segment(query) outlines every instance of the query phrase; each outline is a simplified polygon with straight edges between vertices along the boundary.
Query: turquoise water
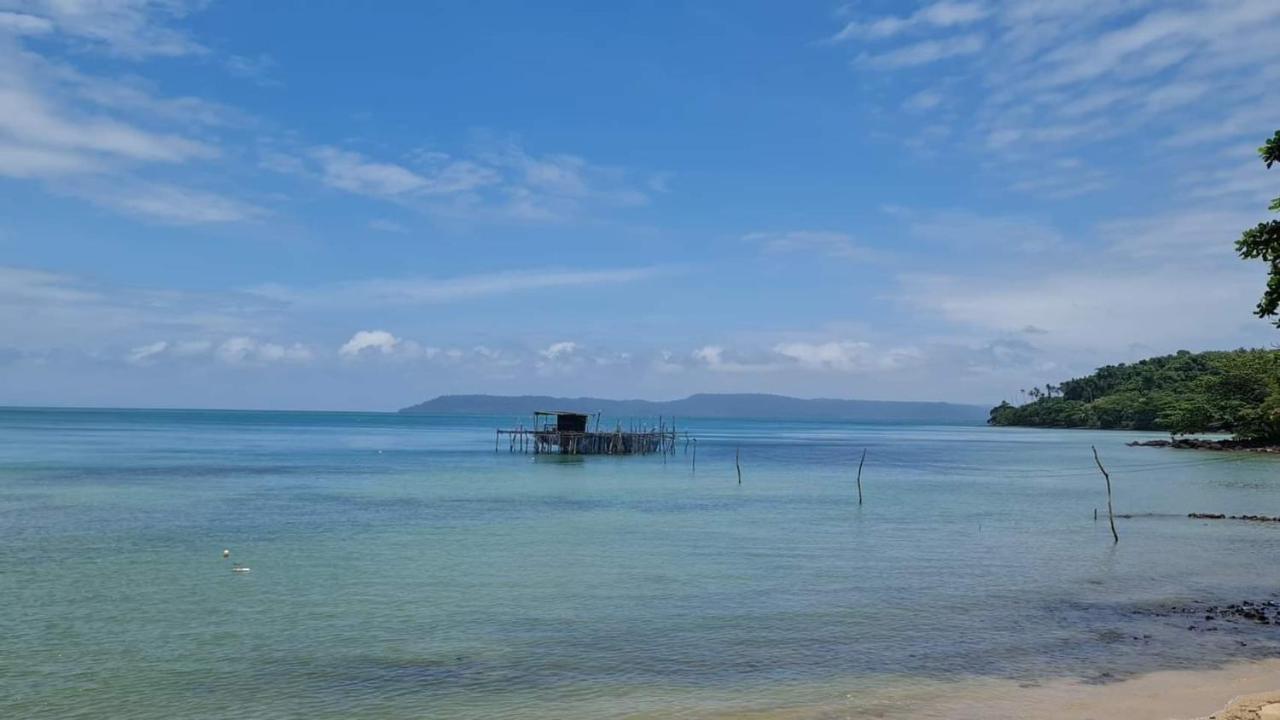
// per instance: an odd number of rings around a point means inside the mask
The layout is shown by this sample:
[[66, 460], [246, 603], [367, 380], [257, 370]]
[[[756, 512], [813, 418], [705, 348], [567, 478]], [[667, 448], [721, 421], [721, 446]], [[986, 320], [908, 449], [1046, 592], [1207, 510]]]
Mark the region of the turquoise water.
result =
[[[494, 718], [681, 717], [835, 703], [853, 714], [886, 687], [971, 678], [1117, 677], [1158, 668], [1204, 667], [1236, 658], [1277, 655], [1272, 638], [1189, 632], [1180, 623], [1133, 613], [1164, 602], [1262, 599], [1276, 592], [1280, 526], [1187, 520], [1187, 511], [1280, 514], [1280, 467], [1272, 458], [1123, 447], [1141, 434], [754, 421], [681, 421], [699, 438], [696, 472], [683, 448], [674, 457], [537, 457], [493, 451], [493, 428], [519, 422], [513, 418], [438, 418], [374, 414], [159, 411], [0, 410], [0, 718]], [[1106, 500], [1088, 445], [1096, 444], [1114, 475], [1117, 512], [1139, 514], [1119, 521], [1120, 545], [1092, 515]], [[868, 448], [862, 508], [857, 503], [853, 475], [861, 449]], [[744, 470], [738, 486], [732, 461], [739, 447]], [[232, 560], [252, 566], [250, 575], [232, 574]]]

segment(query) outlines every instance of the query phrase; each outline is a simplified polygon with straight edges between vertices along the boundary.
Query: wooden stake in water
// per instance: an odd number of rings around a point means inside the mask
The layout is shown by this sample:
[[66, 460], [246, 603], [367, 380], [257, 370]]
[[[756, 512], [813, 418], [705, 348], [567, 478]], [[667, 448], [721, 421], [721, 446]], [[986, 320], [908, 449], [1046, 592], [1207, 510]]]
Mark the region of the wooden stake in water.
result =
[[735, 465], [737, 472], [738, 483], [740, 486], [742, 482], [742, 478], [740, 462], [740, 448], [737, 448], [735, 452]]
[[1109, 520], [1114, 542], [1118, 544], [1118, 536], [1114, 522], [1114, 516], [1112, 504], [1112, 493], [1110, 477], [1108, 473], [1101, 463], [1095, 446], [1091, 446], [1095, 462], [1104, 476], [1106, 482]]
[[866, 455], [866, 449], [864, 448], [859, 464], [857, 474], [857, 486], [859, 507], [863, 504], [863, 497], [861, 481], [861, 474]]
[[695, 437], [692, 441], [693, 447], [692, 462], [691, 471], [696, 473], [696, 462], [697, 444], [697, 440]]

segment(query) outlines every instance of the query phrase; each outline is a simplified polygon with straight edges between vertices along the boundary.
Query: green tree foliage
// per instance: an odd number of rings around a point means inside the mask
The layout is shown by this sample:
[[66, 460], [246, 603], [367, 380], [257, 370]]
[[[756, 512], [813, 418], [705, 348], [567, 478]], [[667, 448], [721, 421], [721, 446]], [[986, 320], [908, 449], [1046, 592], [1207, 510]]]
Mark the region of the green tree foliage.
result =
[[[1236, 244], [1237, 253], [1244, 259], [1257, 259], [1269, 264], [1269, 273], [1267, 283], [1264, 293], [1255, 310], [1256, 316], [1264, 318], [1272, 318], [1280, 314], [1280, 221], [1271, 220], [1244, 231]], [[1257, 150], [1267, 168], [1280, 161], [1280, 131], [1276, 131], [1275, 135]], [[1276, 197], [1269, 206], [1271, 210], [1280, 212], [1280, 197]], [[1276, 319], [1275, 324], [1280, 328], [1280, 319]]]
[[1102, 367], [1090, 376], [1065, 381], [1054, 389], [1057, 394], [1041, 393], [1031, 402], [1020, 405], [1004, 403], [992, 409], [989, 420], [991, 425], [1153, 430], [1157, 429], [1179, 434], [1206, 432], [1231, 432], [1243, 440], [1280, 441], [1280, 350], [1243, 349], [1225, 352], [1192, 353], [1185, 351], [1132, 363]]

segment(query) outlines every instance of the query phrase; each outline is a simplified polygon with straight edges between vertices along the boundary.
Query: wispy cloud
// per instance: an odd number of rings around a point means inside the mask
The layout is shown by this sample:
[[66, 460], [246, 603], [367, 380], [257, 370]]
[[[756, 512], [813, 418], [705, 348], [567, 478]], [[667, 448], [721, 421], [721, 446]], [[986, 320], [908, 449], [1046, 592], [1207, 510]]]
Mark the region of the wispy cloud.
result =
[[233, 366], [259, 366], [283, 363], [307, 363], [315, 359], [315, 353], [311, 348], [301, 343], [279, 343], [246, 336], [234, 336], [218, 342], [205, 339], [175, 341], [161, 340], [134, 347], [126, 353], [125, 359], [129, 364], [147, 366], [168, 361], [214, 361]]
[[649, 197], [626, 171], [595, 165], [576, 155], [561, 154], [533, 155], [513, 141], [482, 141], [480, 150], [462, 157], [439, 151], [412, 151], [397, 159], [378, 159], [361, 152], [329, 145], [288, 152], [276, 149], [263, 152], [262, 166], [269, 170], [309, 177], [333, 189], [394, 202], [438, 215], [508, 221], [556, 222], [571, 219], [597, 207], [625, 207], [645, 204]]
[[79, 352], [102, 352], [121, 345], [133, 348], [145, 348], [164, 338], [171, 346], [156, 351], [173, 352], [183, 341], [256, 335], [273, 329], [279, 318], [272, 306], [253, 296], [237, 293], [201, 293], [111, 286], [73, 275], [33, 269], [0, 266], [0, 327], [5, 327], [4, 345], [32, 352], [74, 351]]
[[91, 49], [131, 58], [155, 56], [175, 56], [204, 53], [206, 49], [171, 24], [205, 3], [199, 0], [0, 0], [0, 29], [15, 28], [22, 32], [57, 32], [72, 42], [79, 42]]
[[892, 37], [923, 28], [948, 28], [972, 24], [988, 16], [991, 12], [984, 4], [975, 2], [957, 2], [942, 0], [922, 7], [908, 16], [888, 16], [867, 20], [857, 20], [849, 22], [831, 39], [836, 43], [863, 38], [879, 39]]
[[317, 306], [398, 306], [447, 303], [539, 290], [621, 284], [640, 281], [671, 272], [670, 268], [646, 266], [642, 267], [587, 270], [543, 269], [535, 270], [517, 270], [442, 278], [384, 278], [347, 282], [322, 287], [298, 288], [276, 285], [260, 286], [247, 291], [259, 296], [296, 305]]
[[267, 212], [258, 206], [219, 194], [179, 186], [154, 183], [117, 182], [113, 183], [101, 182], [86, 182], [62, 186], [66, 191], [87, 199], [96, 204], [128, 214], [160, 222], [180, 225], [244, 221], [264, 216]]
[[815, 257], [834, 258], [849, 260], [874, 260], [880, 257], [880, 253], [857, 243], [850, 234], [835, 231], [797, 230], [778, 232], [753, 232], [742, 237], [744, 241], [759, 245], [762, 251], [769, 254], [796, 254]]
[[1003, 267], [991, 263], [972, 273], [911, 273], [901, 276], [901, 303], [931, 316], [939, 315], [956, 328], [984, 333], [1035, 334], [1039, 343], [1068, 355], [1108, 349], [1114, 354], [1126, 348], [1142, 347], [1147, 353], [1261, 343], [1273, 332], [1268, 324], [1253, 317], [1251, 311], [1264, 283], [1258, 269], [1237, 261], [1231, 248], [1235, 233], [1250, 223], [1250, 215], [1216, 210], [1187, 210], [1167, 216], [1126, 218], [1102, 222], [1092, 230], [1092, 259], [1085, 267], [1075, 263], [1058, 263], [1028, 271], [1025, 265]]
[[931, 64], [946, 59], [979, 53], [985, 46], [986, 42], [983, 36], [978, 34], [970, 34], [933, 40], [923, 40], [881, 52], [864, 54], [859, 57], [859, 61], [876, 68], [885, 69], [908, 68]]
[[894, 369], [919, 360], [921, 356], [919, 351], [911, 348], [896, 348], [885, 350], [875, 348], [870, 342], [842, 340], [821, 342], [791, 342], [779, 343], [773, 347], [774, 352], [795, 362], [803, 368], [815, 370], [828, 370], [842, 372], [859, 372]]
[[[65, 62], [52, 60], [27, 46], [22, 38], [41, 28], [41, 38], [86, 43], [87, 49], [112, 53], [131, 60], [150, 55], [172, 55], [199, 52], [199, 48], [162, 22], [184, 14], [188, 8], [179, 2], [108, 2], [46, 2], [0, 3], [0, 83], [0, 176], [41, 182], [57, 193], [86, 198], [94, 203], [134, 215], [167, 222], [193, 223], [238, 221], [260, 214], [255, 207], [212, 190], [188, 187], [171, 180], [147, 179], [148, 170], [219, 159], [223, 151], [206, 130], [242, 121], [240, 114], [219, 104], [192, 97], [163, 97], [138, 78], [92, 76]], [[6, 32], [17, 37], [5, 43]]]
[[1057, 247], [1065, 241], [1061, 231], [1047, 221], [1027, 216], [997, 214], [984, 214], [969, 210], [891, 207], [886, 209], [889, 215], [899, 220], [911, 239], [929, 246], [968, 250], [987, 250], [1016, 251], [1021, 253], [1040, 252]]
[[[1253, 142], [1271, 131], [1280, 102], [1268, 89], [1280, 81], [1280, 45], [1273, 41], [1280, 28], [1280, 4], [1266, 0], [1192, 0], [1175, 4], [1142, 2], [1094, 3], [1047, 2], [933, 3], [908, 16], [860, 16], [847, 23], [834, 38], [857, 49], [855, 68], [878, 73], [929, 65], [931, 87], [911, 87], [895, 104], [908, 114], [932, 107], [943, 84], [965, 99], [948, 106], [949, 139], [956, 149], [983, 147], [993, 171], [1011, 173], [1010, 188], [1051, 199], [1064, 199], [1098, 191], [1113, 184], [1105, 172], [1056, 164], [1056, 158], [1076, 156], [1102, 145], [1115, 149], [1107, 159], [1147, 157], [1172, 166], [1188, 153], [1153, 154], [1163, 144], [1186, 148], [1226, 142]], [[920, 129], [907, 115], [895, 130], [909, 143]], [[1137, 170], [1143, 160], [1129, 160], [1129, 170]]]
[[497, 172], [468, 161], [446, 161], [422, 171], [416, 171], [395, 163], [374, 161], [358, 153], [325, 146], [313, 149], [307, 153], [318, 165], [320, 181], [331, 187], [349, 192], [377, 197], [393, 198], [416, 195], [433, 195], [467, 192], [498, 181]]

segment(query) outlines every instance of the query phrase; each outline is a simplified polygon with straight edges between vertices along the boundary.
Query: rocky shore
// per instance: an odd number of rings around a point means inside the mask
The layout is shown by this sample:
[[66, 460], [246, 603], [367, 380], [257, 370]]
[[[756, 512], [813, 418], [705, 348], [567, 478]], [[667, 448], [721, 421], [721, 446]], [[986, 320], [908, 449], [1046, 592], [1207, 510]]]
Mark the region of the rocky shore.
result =
[[1128, 442], [1126, 446], [1135, 447], [1153, 447], [1181, 449], [1224, 451], [1240, 451], [1264, 453], [1280, 453], [1280, 445], [1269, 444], [1252, 441], [1230, 439], [1216, 440], [1206, 440], [1194, 438], [1176, 438], [1168, 440], [1153, 440]]
[[1188, 514], [1188, 518], [1197, 519], [1222, 520], [1224, 519], [1249, 521], [1252, 522], [1280, 522], [1280, 516], [1252, 515], [1228, 515], [1220, 513], [1198, 513], [1194, 512]]
[[[1211, 632], [1226, 629], [1245, 631], [1248, 627], [1270, 626], [1280, 629], [1280, 603], [1275, 598], [1258, 601], [1245, 600], [1230, 604], [1214, 604], [1198, 601], [1193, 601], [1139, 610], [1134, 610], [1135, 614], [1171, 619], [1179, 618], [1188, 623], [1185, 628], [1190, 631]], [[1248, 646], [1247, 640], [1240, 639], [1239, 645]], [[1273, 641], [1278, 638], [1269, 633], [1267, 639]]]

